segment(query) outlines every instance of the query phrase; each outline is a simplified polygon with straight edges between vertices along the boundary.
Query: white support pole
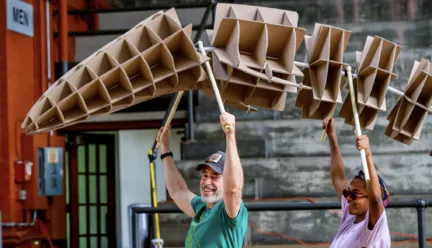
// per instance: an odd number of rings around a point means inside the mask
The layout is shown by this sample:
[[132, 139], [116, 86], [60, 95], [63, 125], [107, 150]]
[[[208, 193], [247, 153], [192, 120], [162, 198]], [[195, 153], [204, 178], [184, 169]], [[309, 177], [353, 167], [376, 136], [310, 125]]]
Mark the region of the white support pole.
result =
[[[209, 76], [212, 87], [218, 104], [221, 114], [226, 113], [219, 90], [217, 86], [215, 78], [211, 67], [209, 61], [206, 61], [205, 64], [208, 76]], [[203, 55], [207, 55], [203, 45], [202, 41], [198, 41], [197, 43], [200, 51]], [[231, 129], [230, 128], [229, 124], [224, 127], [227, 130]]]
[[[356, 135], [357, 137], [362, 135], [361, 130], [359, 118], [356, 101], [351, 71], [353, 69], [349, 65], [346, 69], [347, 74], [348, 78], [349, 92], [350, 90], [352, 108], [353, 112], [354, 119], [356, 131]], [[369, 172], [366, 159], [365, 151], [363, 148], [360, 152], [363, 170], [365, 175], [365, 178], [366, 182], [370, 181]]]

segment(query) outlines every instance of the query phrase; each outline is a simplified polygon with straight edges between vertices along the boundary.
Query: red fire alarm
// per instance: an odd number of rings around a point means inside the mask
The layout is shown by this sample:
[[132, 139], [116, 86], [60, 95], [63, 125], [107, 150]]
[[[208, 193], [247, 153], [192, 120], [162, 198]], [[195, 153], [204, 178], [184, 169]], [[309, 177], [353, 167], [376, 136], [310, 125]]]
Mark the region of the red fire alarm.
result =
[[24, 183], [30, 180], [32, 173], [32, 169], [33, 163], [29, 161], [28, 161], [19, 160], [15, 161], [15, 182], [18, 183]]

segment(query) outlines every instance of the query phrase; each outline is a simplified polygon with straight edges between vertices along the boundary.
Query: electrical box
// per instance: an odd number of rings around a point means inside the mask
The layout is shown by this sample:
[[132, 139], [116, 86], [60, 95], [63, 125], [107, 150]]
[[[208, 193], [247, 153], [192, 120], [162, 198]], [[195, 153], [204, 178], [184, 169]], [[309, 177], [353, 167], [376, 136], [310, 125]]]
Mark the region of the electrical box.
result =
[[38, 151], [39, 185], [39, 196], [57, 196], [63, 194], [63, 182], [64, 178], [63, 165], [63, 148], [53, 147], [47, 147], [43, 148], [39, 148]]

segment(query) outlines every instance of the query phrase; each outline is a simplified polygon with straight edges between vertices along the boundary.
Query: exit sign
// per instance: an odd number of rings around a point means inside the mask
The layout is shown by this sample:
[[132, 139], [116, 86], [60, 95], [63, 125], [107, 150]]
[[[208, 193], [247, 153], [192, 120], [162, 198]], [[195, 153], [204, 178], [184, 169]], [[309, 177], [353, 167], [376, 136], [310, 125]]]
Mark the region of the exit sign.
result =
[[8, 29], [28, 36], [33, 37], [34, 33], [33, 14], [33, 6], [30, 4], [23, 1], [17, 0], [7, 0], [7, 27]]

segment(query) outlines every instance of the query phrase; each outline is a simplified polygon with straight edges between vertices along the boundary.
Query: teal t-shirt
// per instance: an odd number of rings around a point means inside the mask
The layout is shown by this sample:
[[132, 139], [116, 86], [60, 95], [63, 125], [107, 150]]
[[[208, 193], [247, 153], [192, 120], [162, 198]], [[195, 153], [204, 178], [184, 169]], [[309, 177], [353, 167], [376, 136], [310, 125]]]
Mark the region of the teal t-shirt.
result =
[[247, 229], [248, 219], [248, 212], [242, 200], [241, 202], [241, 206], [237, 216], [234, 218], [230, 218], [226, 213], [223, 200], [219, 202], [212, 208], [207, 208], [207, 204], [203, 202], [200, 196], [195, 196], [191, 202], [195, 214], [185, 240], [185, 248], [205, 248], [209, 247], [228, 248], [241, 248], [243, 244], [243, 240]]

